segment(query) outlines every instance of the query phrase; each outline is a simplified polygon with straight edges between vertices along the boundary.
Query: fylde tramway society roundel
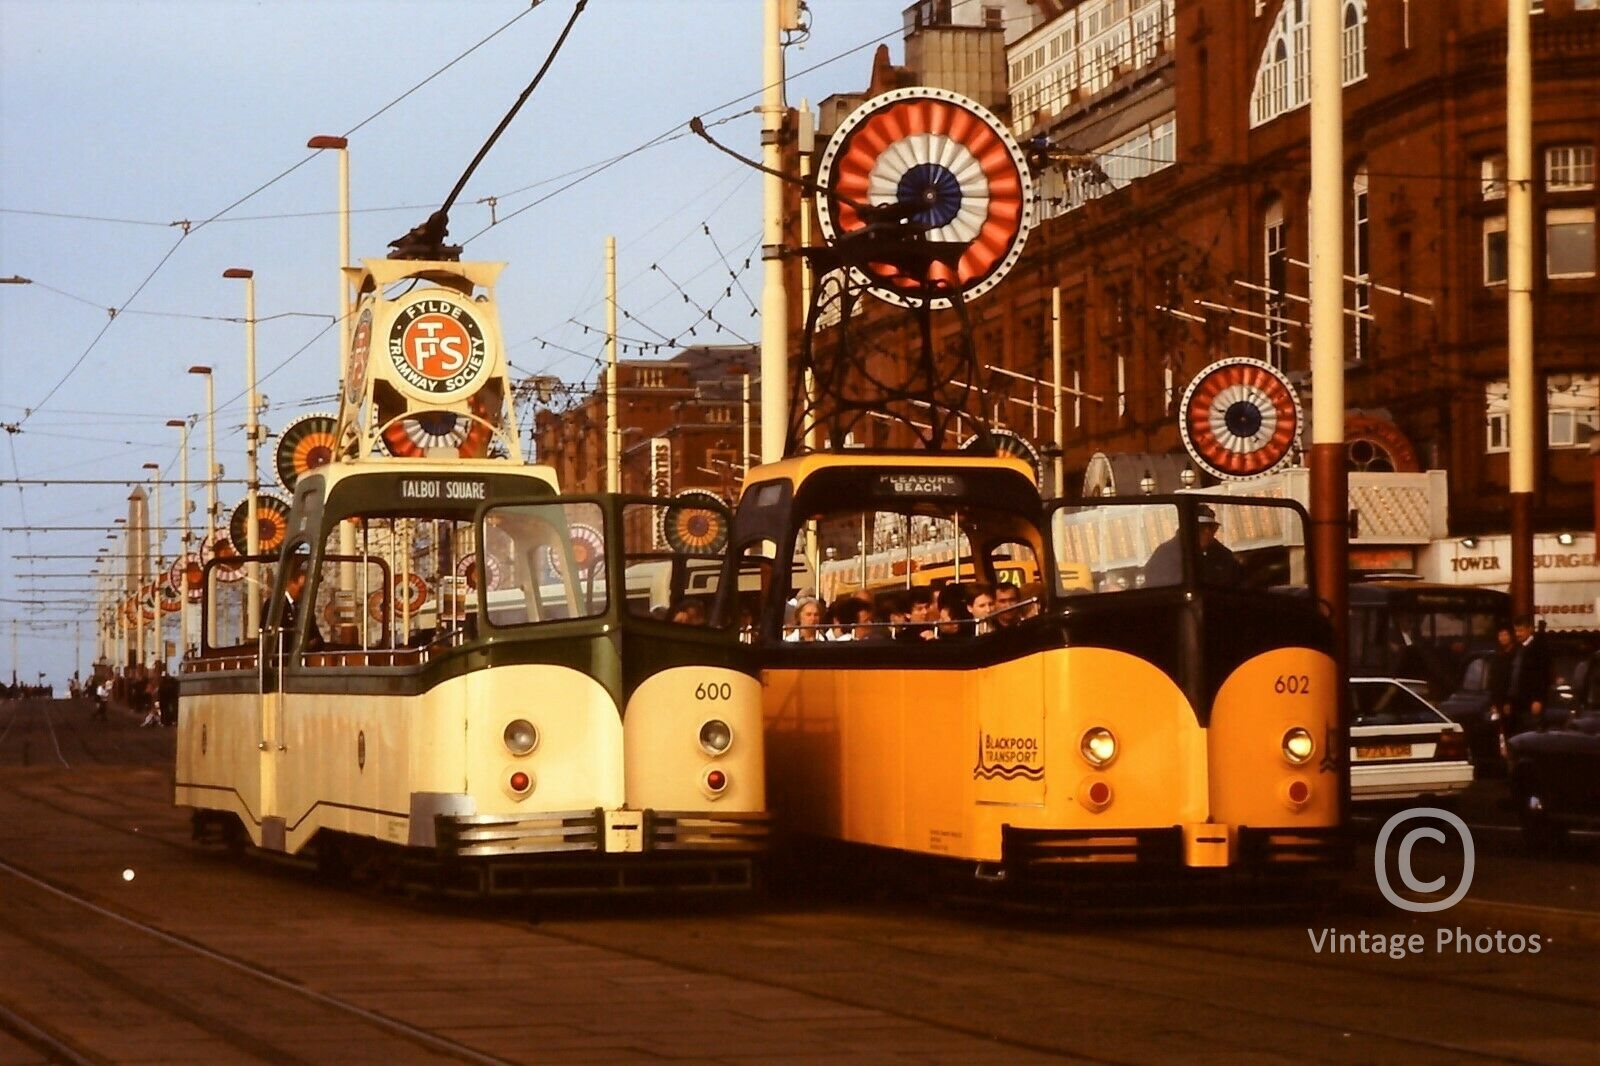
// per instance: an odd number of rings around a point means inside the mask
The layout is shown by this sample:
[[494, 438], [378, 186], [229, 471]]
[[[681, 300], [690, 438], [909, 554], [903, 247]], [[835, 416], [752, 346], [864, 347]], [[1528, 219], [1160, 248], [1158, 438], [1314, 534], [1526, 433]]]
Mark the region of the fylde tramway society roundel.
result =
[[883, 299], [906, 307], [930, 299], [933, 309], [948, 308], [953, 298], [971, 300], [996, 285], [1019, 258], [1033, 217], [1031, 183], [1025, 157], [1003, 124], [980, 105], [951, 91], [927, 87], [902, 88], [873, 98], [848, 116], [830, 140], [819, 167], [826, 194], [819, 199], [820, 223], [830, 244], [863, 231], [870, 224], [861, 209], [900, 203], [927, 240], [959, 254], [952, 265], [936, 261], [925, 279], [888, 263], [871, 263], [863, 280]]
[[695, 554], [716, 554], [726, 546], [729, 534], [728, 523], [721, 498], [708, 491], [689, 489], [676, 494], [674, 502], [659, 512], [663, 539], [674, 552]]
[[326, 414], [308, 414], [295, 419], [281, 432], [274, 457], [277, 477], [284, 489], [292, 493], [299, 477], [309, 471], [331, 463], [335, 453], [337, 442], [337, 417]]
[[1219, 479], [1234, 480], [1256, 477], [1270, 473], [1289, 460], [1301, 423], [1300, 403], [1292, 386], [1279, 369], [1259, 360], [1239, 357], [1223, 360], [1206, 367], [1187, 387], [1180, 406], [1180, 428], [1186, 448], [1197, 463]]
[[387, 338], [387, 355], [403, 391], [426, 402], [448, 402], [460, 399], [477, 390], [492, 370], [484, 327], [471, 305], [444, 289], [432, 289], [419, 292], [398, 307]]

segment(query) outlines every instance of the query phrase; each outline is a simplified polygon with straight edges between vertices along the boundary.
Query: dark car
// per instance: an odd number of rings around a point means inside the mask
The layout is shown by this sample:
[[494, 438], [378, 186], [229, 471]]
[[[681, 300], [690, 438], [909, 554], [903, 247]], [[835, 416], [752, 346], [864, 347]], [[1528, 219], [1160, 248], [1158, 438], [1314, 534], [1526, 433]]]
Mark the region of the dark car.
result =
[[[1463, 727], [1474, 762], [1482, 770], [1504, 765], [1499, 750], [1498, 730], [1490, 717], [1490, 677], [1494, 652], [1478, 652], [1468, 658], [1458, 687], [1447, 697], [1437, 703], [1438, 708], [1449, 718]], [[1542, 712], [1547, 726], [1561, 725], [1577, 710], [1576, 687], [1580, 672], [1587, 669], [1587, 662], [1573, 663], [1559, 656], [1552, 664], [1552, 683]]]
[[1570, 826], [1600, 827], [1600, 652], [1579, 663], [1573, 673], [1572, 710], [1560, 726], [1515, 735], [1510, 741], [1510, 787], [1526, 836], [1537, 847], [1558, 843]]

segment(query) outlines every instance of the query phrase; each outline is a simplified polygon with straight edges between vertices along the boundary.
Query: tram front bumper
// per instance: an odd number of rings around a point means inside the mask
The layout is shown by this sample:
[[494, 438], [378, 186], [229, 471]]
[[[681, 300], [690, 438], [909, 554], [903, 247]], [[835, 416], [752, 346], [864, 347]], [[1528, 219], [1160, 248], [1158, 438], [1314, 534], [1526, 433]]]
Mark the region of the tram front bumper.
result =
[[1212, 823], [1195, 823], [1164, 828], [1071, 830], [1023, 829], [1007, 826], [1003, 834], [1004, 863], [1035, 868], [1081, 864], [1132, 864], [1137, 866], [1199, 869], [1258, 868], [1282, 864], [1337, 864], [1347, 858], [1348, 838], [1338, 827], [1291, 828], [1260, 828]]
[[442, 854], [464, 857], [583, 852], [610, 855], [645, 854], [655, 852], [759, 853], [767, 850], [770, 834], [770, 818], [763, 812], [665, 811], [597, 808], [586, 810], [524, 814], [477, 814], [464, 803], [439, 804], [436, 797], [421, 810], [414, 800], [410, 842], [414, 846], [432, 847]]

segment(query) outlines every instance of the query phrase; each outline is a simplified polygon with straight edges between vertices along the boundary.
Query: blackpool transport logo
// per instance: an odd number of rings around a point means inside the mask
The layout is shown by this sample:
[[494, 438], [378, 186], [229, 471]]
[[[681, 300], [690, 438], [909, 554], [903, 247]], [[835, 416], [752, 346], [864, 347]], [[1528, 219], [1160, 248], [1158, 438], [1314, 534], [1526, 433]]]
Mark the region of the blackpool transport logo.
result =
[[[1444, 809], [1428, 807], [1402, 810], [1390, 817], [1379, 832], [1374, 849], [1374, 874], [1380, 892], [1395, 907], [1415, 913], [1426, 913], [1447, 910], [1464, 898], [1472, 883], [1475, 866], [1475, 847], [1469, 828], [1460, 817]], [[1428, 901], [1413, 900], [1400, 895], [1390, 883], [1386, 862], [1387, 846], [1394, 831], [1408, 821], [1422, 818], [1435, 819], [1449, 825], [1461, 839], [1463, 862], [1459, 883], [1445, 898]], [[1414, 827], [1402, 837], [1397, 852], [1396, 871], [1406, 888], [1419, 893], [1437, 893], [1445, 887], [1448, 879], [1442, 875], [1426, 882], [1419, 880], [1412, 867], [1412, 852], [1419, 840], [1430, 840], [1442, 844], [1448, 839], [1442, 830], [1432, 825]]]

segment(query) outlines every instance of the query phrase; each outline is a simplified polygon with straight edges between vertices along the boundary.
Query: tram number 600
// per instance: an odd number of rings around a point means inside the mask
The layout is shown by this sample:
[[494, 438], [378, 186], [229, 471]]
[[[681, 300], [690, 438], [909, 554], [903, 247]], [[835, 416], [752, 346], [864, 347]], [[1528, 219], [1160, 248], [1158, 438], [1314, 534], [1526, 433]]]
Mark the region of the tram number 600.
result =
[[695, 690], [695, 699], [702, 701], [726, 701], [732, 698], [732, 685], [726, 682], [714, 683], [700, 683]]
[[1308, 675], [1280, 675], [1276, 678], [1273, 688], [1275, 693], [1281, 694], [1310, 695], [1310, 683]]

